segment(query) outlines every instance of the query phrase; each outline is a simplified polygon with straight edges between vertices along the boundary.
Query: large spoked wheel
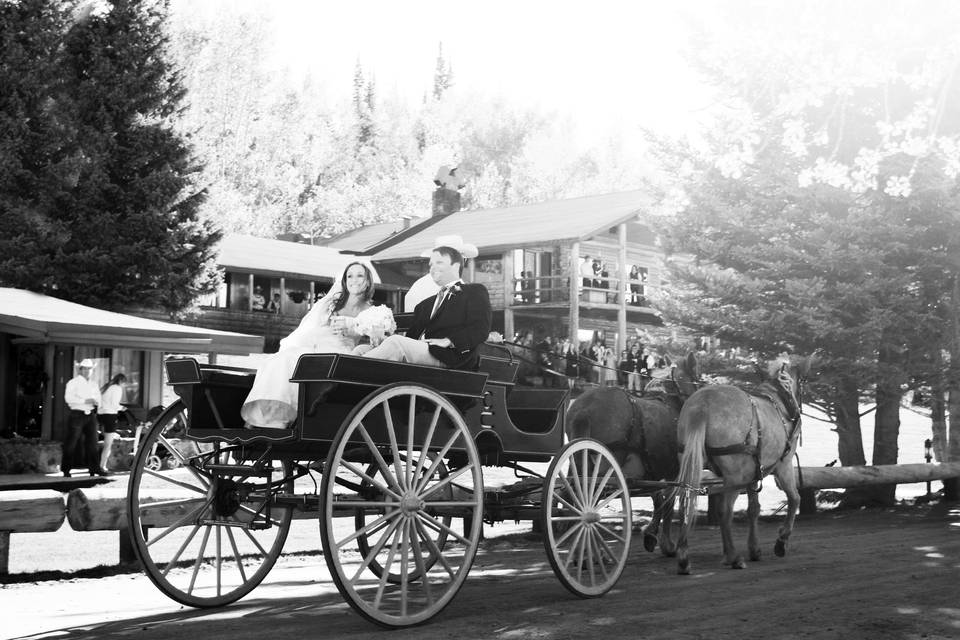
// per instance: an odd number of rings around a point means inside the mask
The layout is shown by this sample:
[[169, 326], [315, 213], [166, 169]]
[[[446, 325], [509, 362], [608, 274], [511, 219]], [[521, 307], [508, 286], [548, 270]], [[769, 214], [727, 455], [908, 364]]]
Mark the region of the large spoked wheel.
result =
[[[148, 576], [167, 596], [180, 603], [195, 607], [216, 607], [234, 602], [248, 593], [261, 582], [279, 557], [290, 527], [292, 508], [280, 508], [273, 504], [273, 496], [279, 492], [292, 492], [293, 482], [287, 461], [246, 460], [237, 447], [199, 444], [184, 437], [188, 414], [182, 402], [177, 401], [162, 413], [143, 437], [132, 467], [127, 496], [128, 523], [136, 553]], [[161, 452], [176, 462], [159, 465], [153, 464]], [[201, 460], [208, 466], [223, 465], [218, 470], [200, 469]]]
[[631, 536], [631, 510], [630, 497], [624, 476], [612, 453], [599, 442], [587, 438], [570, 441], [551, 462], [544, 483], [542, 512], [545, 534], [543, 538], [546, 552], [555, 573], [563, 585], [574, 594], [586, 598], [601, 596], [614, 586], [622, 573], [629, 552]]
[[[359, 534], [357, 538], [357, 546], [361, 557], [366, 557], [371, 551], [370, 539], [390, 524], [379, 517], [385, 514], [385, 509], [375, 508], [373, 509], [357, 509], [355, 516], [355, 529]], [[375, 500], [389, 500], [391, 496], [382, 494], [376, 487], [378, 482], [380, 487], [390, 482], [383, 479], [379, 466], [375, 463], [368, 465], [367, 473], [375, 482], [364, 480], [361, 484], [361, 494]], [[435, 533], [434, 545], [439, 550], [443, 549], [447, 539], [447, 533], [453, 520], [450, 515], [439, 516], [443, 527]], [[439, 558], [439, 551], [433, 554], [431, 545], [431, 552], [424, 559], [424, 565], [428, 571]], [[378, 577], [384, 572], [375, 555], [368, 566]], [[439, 492], [437, 498], [445, 500], [452, 499], [452, 488], [448, 486]], [[396, 573], [387, 572], [387, 581], [393, 584], [400, 584], [403, 577]], [[438, 479], [444, 479], [448, 474], [446, 467], [441, 461], [437, 468]], [[417, 465], [418, 461], [414, 461], [414, 465], [429, 469], [433, 459], [428, 459], [424, 465]], [[370, 530], [367, 526], [375, 519], [380, 519], [379, 524]], [[415, 571], [408, 576], [410, 580], [418, 580], [419, 574]]]
[[[423, 385], [399, 383], [380, 388], [360, 402], [342, 425], [330, 449], [322, 477], [321, 492], [325, 512], [320, 522], [324, 554], [330, 571], [343, 598], [362, 616], [380, 625], [393, 628], [421, 624], [439, 613], [454, 597], [467, 576], [478, 548], [482, 522], [482, 471], [475, 443], [459, 411], [444, 397]], [[351, 516], [354, 526], [335, 521], [339, 516]], [[362, 527], [356, 520], [360, 511], [365, 515]], [[372, 464], [375, 475], [367, 470]]]

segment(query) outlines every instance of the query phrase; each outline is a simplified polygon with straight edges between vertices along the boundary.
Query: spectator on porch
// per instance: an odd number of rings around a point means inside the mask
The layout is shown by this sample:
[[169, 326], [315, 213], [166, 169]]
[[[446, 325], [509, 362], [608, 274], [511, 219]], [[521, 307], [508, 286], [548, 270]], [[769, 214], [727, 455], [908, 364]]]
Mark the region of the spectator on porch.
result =
[[582, 285], [585, 289], [593, 286], [593, 276], [594, 278], [593, 262], [588, 254], [586, 255], [580, 264], [579, 269], [580, 275], [582, 279]]
[[262, 289], [259, 285], [254, 288], [254, 293], [252, 297], [251, 305], [252, 310], [257, 311], [263, 311], [265, 308], [266, 301], [263, 294]]
[[272, 313], [279, 313], [281, 308], [281, 297], [280, 293], [274, 293], [272, 299], [267, 306], [267, 310]]

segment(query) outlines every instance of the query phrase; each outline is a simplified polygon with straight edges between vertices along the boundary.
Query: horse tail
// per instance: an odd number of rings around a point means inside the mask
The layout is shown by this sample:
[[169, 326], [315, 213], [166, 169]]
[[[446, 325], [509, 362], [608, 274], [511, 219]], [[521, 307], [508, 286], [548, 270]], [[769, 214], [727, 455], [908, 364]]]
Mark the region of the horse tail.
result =
[[686, 415], [682, 411], [678, 423], [678, 435], [681, 443], [682, 453], [680, 457], [678, 481], [682, 493], [681, 498], [681, 509], [684, 517], [685, 527], [692, 526], [697, 512], [697, 500], [701, 483], [701, 475], [704, 464], [706, 424], [705, 416]]

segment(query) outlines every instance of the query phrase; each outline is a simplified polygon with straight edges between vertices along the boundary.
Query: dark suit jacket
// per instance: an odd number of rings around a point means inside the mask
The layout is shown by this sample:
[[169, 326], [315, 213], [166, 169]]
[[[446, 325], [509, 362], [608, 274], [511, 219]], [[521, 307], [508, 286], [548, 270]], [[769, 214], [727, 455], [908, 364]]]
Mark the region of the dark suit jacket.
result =
[[449, 338], [454, 346], [447, 348], [434, 345], [429, 346], [430, 353], [449, 368], [475, 370], [479, 363], [478, 347], [489, 337], [492, 317], [492, 311], [487, 290], [483, 285], [459, 283], [460, 290], [452, 292], [431, 320], [430, 315], [437, 296], [433, 296], [422, 301], [415, 307], [413, 321], [405, 335], [414, 339], [425, 338]]

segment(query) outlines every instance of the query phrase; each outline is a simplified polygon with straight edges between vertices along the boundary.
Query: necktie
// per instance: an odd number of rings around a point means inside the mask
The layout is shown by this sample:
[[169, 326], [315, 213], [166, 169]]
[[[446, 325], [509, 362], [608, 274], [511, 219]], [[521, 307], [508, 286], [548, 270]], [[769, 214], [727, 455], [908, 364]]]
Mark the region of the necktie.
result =
[[434, 305], [431, 312], [430, 318], [432, 319], [437, 313], [439, 309], [445, 300], [450, 290], [449, 284], [448, 286], [441, 287], [440, 291], [438, 291]]

